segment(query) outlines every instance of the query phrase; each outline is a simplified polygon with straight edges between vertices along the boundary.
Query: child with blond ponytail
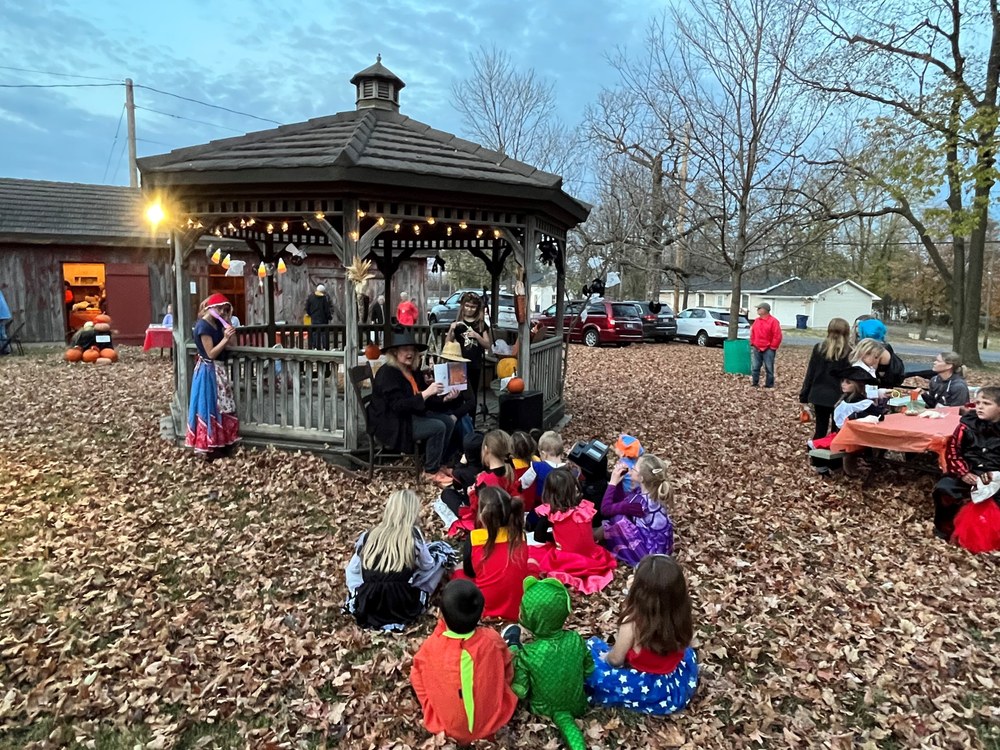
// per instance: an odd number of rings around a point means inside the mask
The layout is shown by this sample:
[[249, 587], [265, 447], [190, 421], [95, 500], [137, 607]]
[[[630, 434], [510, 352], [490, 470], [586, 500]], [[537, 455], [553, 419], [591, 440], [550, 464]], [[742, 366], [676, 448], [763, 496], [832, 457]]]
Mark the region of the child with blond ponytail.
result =
[[[673, 493], [663, 461], [652, 454], [642, 455], [631, 469], [623, 462], [616, 463], [601, 505], [601, 511], [605, 521], [596, 533], [619, 561], [634, 567], [648, 554], [673, 554], [673, 526], [666, 506], [672, 499]], [[621, 483], [627, 472], [635, 488], [626, 494]]]

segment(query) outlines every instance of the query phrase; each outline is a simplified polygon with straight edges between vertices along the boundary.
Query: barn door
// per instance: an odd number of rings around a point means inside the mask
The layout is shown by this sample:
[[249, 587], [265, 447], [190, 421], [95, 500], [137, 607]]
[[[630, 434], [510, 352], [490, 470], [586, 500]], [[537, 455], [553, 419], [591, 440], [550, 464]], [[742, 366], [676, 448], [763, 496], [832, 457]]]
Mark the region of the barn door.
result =
[[105, 290], [107, 302], [107, 313], [112, 317], [112, 328], [117, 332], [114, 337], [115, 343], [137, 345], [141, 345], [144, 340], [145, 331], [151, 320], [151, 304], [149, 270], [147, 264], [105, 264]]

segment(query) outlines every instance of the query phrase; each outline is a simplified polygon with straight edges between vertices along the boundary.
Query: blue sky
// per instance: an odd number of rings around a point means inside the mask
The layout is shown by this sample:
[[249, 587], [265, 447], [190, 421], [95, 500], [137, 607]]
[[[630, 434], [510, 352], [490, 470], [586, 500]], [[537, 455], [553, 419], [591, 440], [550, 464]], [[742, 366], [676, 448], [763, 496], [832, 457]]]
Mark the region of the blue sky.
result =
[[[648, 20], [661, 6], [636, 0], [537, 0], [527, 3], [480, 0], [422, 0], [357, 2], [302, 0], [296, 2], [219, 0], [140, 3], [133, 0], [0, 0], [0, 84], [101, 84], [132, 78], [135, 83], [289, 124], [354, 108], [354, 90], [348, 79], [382, 54], [383, 63], [407, 83], [401, 94], [401, 112], [440, 129], [464, 135], [459, 117], [448, 102], [451, 83], [470, 74], [469, 55], [483, 45], [497, 45], [519, 64], [554, 82], [561, 118], [570, 126], [576, 125], [601, 88], [613, 85], [617, 76], [604, 57], [617, 46], [640, 47]], [[119, 124], [125, 98], [122, 86], [72, 88], [0, 88], [0, 176], [104, 184], [127, 184], [124, 120]], [[137, 136], [139, 157], [272, 126], [267, 123], [136, 88]], [[19, 68], [103, 79], [59, 77], [8, 69]]]

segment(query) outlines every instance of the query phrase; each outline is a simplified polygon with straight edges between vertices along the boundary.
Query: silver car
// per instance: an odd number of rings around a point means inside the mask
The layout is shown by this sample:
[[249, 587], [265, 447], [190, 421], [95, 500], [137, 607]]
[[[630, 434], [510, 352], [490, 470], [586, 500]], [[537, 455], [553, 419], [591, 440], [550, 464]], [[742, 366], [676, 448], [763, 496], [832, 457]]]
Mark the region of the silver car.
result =
[[[466, 293], [471, 292], [483, 297], [482, 289], [460, 289], [451, 294], [448, 298], [442, 299], [428, 311], [428, 321], [430, 325], [449, 324], [457, 319], [461, 299]], [[498, 312], [498, 329], [518, 329], [516, 318], [514, 304], [514, 298], [512, 294], [500, 293], [500, 306]], [[485, 297], [488, 305], [489, 292]]]
[[[676, 316], [677, 338], [703, 346], [716, 345], [727, 339], [730, 319], [730, 313], [728, 309], [701, 307], [694, 307], [683, 310]], [[739, 315], [737, 338], [742, 339], [749, 339], [750, 333], [750, 323], [746, 316]]]

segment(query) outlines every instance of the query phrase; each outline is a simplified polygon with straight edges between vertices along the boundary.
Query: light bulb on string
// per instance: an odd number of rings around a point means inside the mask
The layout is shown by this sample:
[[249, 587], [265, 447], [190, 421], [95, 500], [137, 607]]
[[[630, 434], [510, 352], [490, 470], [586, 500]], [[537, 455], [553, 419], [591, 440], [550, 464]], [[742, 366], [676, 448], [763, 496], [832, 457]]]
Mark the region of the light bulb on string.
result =
[[359, 232], [355, 230], [350, 231], [350, 236], [352, 240], [357, 241], [359, 238]]
[[274, 229], [274, 227], [272, 223], [268, 223], [266, 226], [266, 231], [269, 233], [273, 233]]
[[247, 227], [247, 223], [245, 219], [241, 218], [240, 221], [240, 227], [241, 229], [245, 229]]
[[247, 221], [247, 226], [253, 226], [255, 223], [255, 219], [251, 216]]
[[400, 231], [401, 225], [401, 224], [397, 222], [397, 223], [394, 224], [394, 232], [398, 233]]
[[466, 222], [464, 221], [463, 221], [459, 223], [459, 227], [464, 230], [467, 229], [468, 226]]
[[437, 222], [436, 221], [435, 217], [431, 216], [427, 218], [427, 221], [428, 225], [433, 225]]
[[419, 235], [421, 230], [420, 226], [416, 223], [413, 228], [415, 235]]
[[362, 210], [358, 209], [357, 214], [358, 218], [363, 218], [366, 216], [366, 212]]
[[289, 227], [288, 223], [289, 222], [285, 221], [281, 223], [281, 231], [283, 232], [287, 232]]
[[450, 226], [449, 225], [446, 229], [446, 235], [450, 237], [452, 234], [452, 227]]
[[384, 226], [386, 222], [385, 218], [381, 216], [377, 218], [377, 224], [380, 226]]
[[483, 234], [483, 230], [482, 229], [478, 229], [477, 232], [476, 236], [477, 238], [481, 238]]
[[236, 232], [236, 227], [232, 221], [230, 221], [227, 226], [228, 231], [232, 232]]
[[499, 229], [495, 229], [493, 233], [495, 239], [499, 239], [501, 235], [501, 231]]
[[315, 213], [315, 217], [316, 219], [321, 221], [325, 219], [325, 214], [321, 211]]

